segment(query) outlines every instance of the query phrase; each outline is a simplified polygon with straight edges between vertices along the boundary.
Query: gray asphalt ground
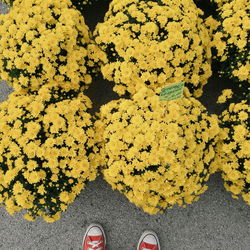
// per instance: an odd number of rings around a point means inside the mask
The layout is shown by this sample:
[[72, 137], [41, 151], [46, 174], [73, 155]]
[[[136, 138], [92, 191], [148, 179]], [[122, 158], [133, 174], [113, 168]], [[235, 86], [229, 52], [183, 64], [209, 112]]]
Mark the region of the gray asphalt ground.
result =
[[[224, 188], [220, 173], [212, 175], [208, 183], [209, 189], [201, 197], [199, 201], [184, 208], [174, 208], [161, 215], [148, 215], [129, 202], [126, 198], [117, 191], [112, 191], [110, 185], [103, 180], [101, 176], [91, 183], [87, 187], [77, 198], [74, 203], [70, 205], [68, 210], [62, 214], [62, 219], [52, 224], [47, 224], [41, 218], [34, 222], [29, 222], [22, 219], [21, 214], [11, 217], [4, 208], [0, 208], [0, 250], [14, 250], [18, 249], [27, 250], [39, 250], [80, 249], [82, 238], [88, 225], [94, 222], [102, 224], [106, 232], [108, 244], [108, 250], [135, 250], [142, 231], [150, 229], [154, 230], [159, 236], [161, 244], [163, 250], [248, 250], [250, 249], [250, 208], [241, 200], [234, 200]], [[223, 107], [216, 105], [216, 100], [222, 88], [234, 86], [231, 82], [212, 77], [204, 89], [205, 94], [201, 99], [202, 103], [207, 107], [210, 113], [220, 113]], [[86, 93], [94, 101], [94, 111], [109, 100], [119, 98], [112, 91], [112, 85], [98, 77]], [[0, 102], [5, 101], [12, 90], [5, 82], [0, 82]], [[92, 28], [97, 21], [94, 13], [98, 13], [94, 9], [90, 10], [85, 20]], [[5, 6], [0, 4], [0, 13], [6, 12]]]

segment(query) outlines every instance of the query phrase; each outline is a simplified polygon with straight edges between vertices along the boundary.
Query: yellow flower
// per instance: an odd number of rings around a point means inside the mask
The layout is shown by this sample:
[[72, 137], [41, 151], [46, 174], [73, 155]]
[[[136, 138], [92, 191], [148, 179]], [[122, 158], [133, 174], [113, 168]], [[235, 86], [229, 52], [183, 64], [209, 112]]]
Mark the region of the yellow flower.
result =
[[45, 188], [44, 185], [40, 185], [38, 189], [38, 193], [44, 195], [46, 191], [45, 192]]
[[67, 203], [68, 202], [70, 198], [69, 199], [69, 194], [68, 193], [64, 191], [64, 193], [63, 191], [60, 195], [60, 200], [63, 202]]
[[243, 111], [239, 112], [238, 116], [239, 114], [239, 119], [243, 121], [247, 120], [249, 115], [246, 113], [248, 112]]
[[22, 183], [18, 182], [16, 182], [13, 187], [13, 193], [16, 194], [21, 193], [23, 191], [23, 187]]
[[31, 215], [27, 213], [23, 215], [23, 218], [29, 221], [35, 221], [35, 218]]
[[227, 101], [227, 99], [231, 98], [233, 94], [232, 90], [230, 89], [225, 89], [222, 91], [222, 95], [220, 96], [219, 97], [217, 101], [217, 103], [223, 103]]

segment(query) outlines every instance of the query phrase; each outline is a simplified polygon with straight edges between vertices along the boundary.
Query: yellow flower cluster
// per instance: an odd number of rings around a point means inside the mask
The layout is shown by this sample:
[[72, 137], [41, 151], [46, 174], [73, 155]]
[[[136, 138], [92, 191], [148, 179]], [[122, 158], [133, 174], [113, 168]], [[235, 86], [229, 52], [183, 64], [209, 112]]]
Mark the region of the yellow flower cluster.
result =
[[93, 53], [96, 56], [97, 48], [91, 41], [88, 27], [85, 24], [84, 19], [81, 15], [72, 5], [70, 0], [63, 0], [59, 1], [49, 0], [16, 0], [8, 15], [1, 15], [0, 22], [0, 78], [7, 80], [17, 91], [22, 88], [37, 89], [49, 81], [54, 80], [62, 83], [65, 81], [80, 82], [84, 89], [92, 82], [91, 69], [95, 67], [95, 60], [99, 60], [97, 56], [92, 58]]
[[235, 86], [233, 90], [231, 89], [224, 89], [221, 94], [218, 98], [217, 103], [222, 103], [226, 104], [225, 108], [226, 107], [231, 103], [238, 103], [242, 101], [243, 100], [250, 100], [250, 86], [246, 86], [248, 85], [244, 83], [240, 83], [240, 84]]
[[211, 44], [213, 50], [215, 55], [215, 62], [217, 62], [220, 68], [218, 72], [220, 76], [225, 76], [234, 80], [239, 81], [243, 81], [250, 82], [250, 63], [249, 48], [250, 44], [249, 39], [250, 22], [249, 17], [249, 12], [250, 8], [249, 1], [243, 0], [234, 0], [229, 3], [223, 5], [220, 9], [218, 16], [217, 21], [219, 21], [219, 25], [216, 25], [213, 34], [213, 38]]
[[71, 89], [72, 84], [65, 82], [62, 86], [56, 82], [45, 85], [40, 90], [28, 95], [24, 95], [24, 90], [19, 92], [14, 92], [10, 95], [8, 100], [0, 104], [0, 196], [0, 202], [11, 215], [24, 209], [27, 213], [24, 216], [25, 219], [34, 220], [39, 216], [43, 217], [46, 222], [53, 222], [59, 219], [62, 211], [66, 210], [69, 204], [73, 202], [75, 198], [85, 186], [87, 182], [95, 179], [97, 175], [97, 169], [100, 164], [98, 160], [99, 155], [95, 155], [96, 146], [95, 145], [93, 125], [90, 114], [86, 110], [92, 106], [90, 99], [81, 93]]
[[214, 140], [219, 132], [219, 128], [216, 116], [209, 116], [199, 101], [193, 98], [183, 98], [170, 101], [159, 101], [159, 95], [144, 86], [139, 92], [134, 95], [132, 100], [123, 99], [112, 101], [102, 106], [99, 114], [100, 118], [95, 124], [97, 139], [100, 143], [104, 178], [111, 185], [113, 189], [117, 189], [122, 193], [133, 203], [140, 207], [146, 212], [152, 214], [163, 211], [176, 205], [183, 206], [199, 199], [199, 195], [203, 193], [207, 188], [205, 184], [210, 175], [208, 165], [214, 157]]
[[156, 1], [124, 0], [113, 0], [103, 22], [98, 24], [94, 33], [95, 41], [107, 55], [109, 63], [102, 65], [101, 70], [105, 79], [112, 80], [116, 83], [114, 90], [121, 95], [127, 92], [134, 94], [143, 86], [147, 85], [148, 87], [153, 89], [177, 82], [186, 81], [190, 93], [196, 97], [201, 96], [203, 86], [211, 75], [211, 67], [210, 62], [211, 56], [210, 41], [210, 37], [201, 17], [202, 12], [191, 0], [182, 0], [170, 1], [166, 0]]
[[223, 112], [221, 116], [221, 125], [222, 129], [220, 135], [219, 134], [220, 139], [216, 148], [216, 157], [213, 164], [218, 166], [219, 170], [222, 170], [222, 176], [225, 181], [224, 185], [227, 190], [233, 193], [232, 198], [237, 198], [241, 195], [248, 205], [250, 205], [250, 121], [249, 117], [250, 111], [250, 107], [247, 103], [247, 101], [243, 101], [237, 104], [233, 103], [229, 106], [229, 109]]
[[210, 16], [205, 19], [205, 25], [209, 33], [211, 39], [212, 41], [213, 35], [213, 34], [220, 24], [220, 22], [215, 19], [211, 14]]
[[233, 93], [231, 89], [224, 89], [222, 92], [222, 93], [219, 97], [217, 101], [217, 103], [224, 103], [233, 97]]

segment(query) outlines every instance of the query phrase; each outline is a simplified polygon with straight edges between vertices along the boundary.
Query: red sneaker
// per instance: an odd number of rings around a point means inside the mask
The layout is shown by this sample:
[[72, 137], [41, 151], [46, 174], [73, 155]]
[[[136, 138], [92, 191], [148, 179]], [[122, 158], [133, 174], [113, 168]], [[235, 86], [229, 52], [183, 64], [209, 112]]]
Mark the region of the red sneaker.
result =
[[160, 250], [160, 245], [159, 240], [157, 236], [154, 232], [150, 231], [145, 231], [142, 235], [139, 241], [137, 248], [137, 250]]
[[91, 224], [87, 229], [83, 239], [82, 249], [85, 250], [105, 250], [106, 248], [106, 239], [104, 231], [101, 225], [97, 224]]

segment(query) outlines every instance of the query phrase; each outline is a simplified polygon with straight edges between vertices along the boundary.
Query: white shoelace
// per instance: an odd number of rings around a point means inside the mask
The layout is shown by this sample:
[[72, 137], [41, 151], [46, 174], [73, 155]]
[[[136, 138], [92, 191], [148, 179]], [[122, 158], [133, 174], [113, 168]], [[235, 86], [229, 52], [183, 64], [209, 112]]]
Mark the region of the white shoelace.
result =
[[[104, 241], [93, 241], [88, 243], [88, 244], [91, 245], [91, 248], [88, 248], [88, 250], [103, 250], [103, 248], [98, 246]], [[99, 248], [96, 248], [97, 247]]]

